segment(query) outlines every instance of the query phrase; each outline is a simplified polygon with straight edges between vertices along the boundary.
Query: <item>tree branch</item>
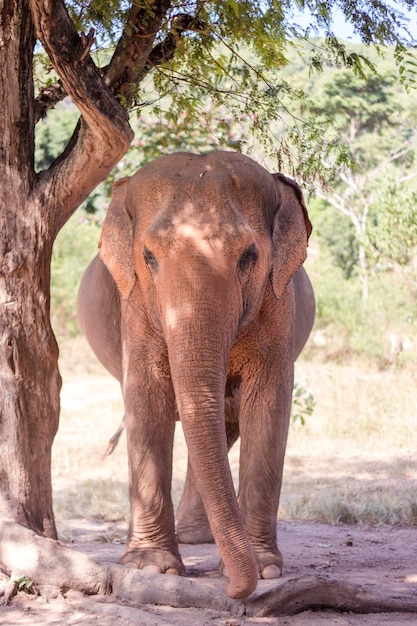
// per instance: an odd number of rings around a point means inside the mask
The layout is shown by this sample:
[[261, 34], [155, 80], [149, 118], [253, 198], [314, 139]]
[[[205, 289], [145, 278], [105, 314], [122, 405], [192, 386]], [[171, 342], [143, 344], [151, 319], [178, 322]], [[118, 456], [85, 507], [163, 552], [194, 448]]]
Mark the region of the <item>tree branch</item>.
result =
[[47, 87], [40, 89], [39, 94], [35, 100], [34, 117], [34, 123], [37, 124], [40, 120], [44, 119], [48, 111], [53, 108], [68, 95], [60, 81]]
[[[164, 40], [159, 43], [150, 50], [148, 57], [145, 61], [142, 55], [138, 55], [138, 61], [136, 65], [136, 71], [133, 66], [128, 73], [131, 79], [135, 79], [135, 71], [137, 84], [155, 67], [172, 60], [182, 35], [187, 31], [200, 32], [207, 28], [205, 23], [188, 14], [181, 13], [174, 16], [171, 21], [171, 27]], [[132, 30], [132, 25], [127, 24], [124, 35], [124, 44], [118, 46], [110, 64], [100, 72], [105, 76], [106, 83], [110, 84], [116, 95], [122, 95], [127, 105], [132, 104], [133, 94], [136, 85], [125, 84], [128, 79], [126, 68], [123, 64], [127, 58], [130, 64], [134, 56], [128, 53], [137, 45], [125, 34]], [[35, 101], [35, 124], [45, 117], [48, 111], [53, 108], [68, 95], [60, 81], [41, 90]], [[116, 74], [117, 68], [122, 69], [121, 73], [117, 78]], [[89, 52], [91, 45], [85, 50]], [[86, 37], [83, 33], [80, 38]]]
[[88, 195], [108, 174], [128, 148], [133, 135], [128, 123], [127, 115], [114, 97], [120, 95], [128, 108], [133, 102], [137, 85], [152, 68], [171, 59], [182, 35], [187, 30], [201, 30], [206, 27], [202, 22], [187, 14], [178, 14], [172, 18], [169, 32], [163, 41], [154, 46], [156, 34], [161, 30], [165, 16], [170, 6], [170, 0], [154, 0], [153, 4], [144, 6], [132, 5], [124, 31], [109, 66], [100, 73], [90, 57], [90, 49], [94, 39], [94, 31], [79, 36], [61, 0], [29, 0], [38, 35], [60, 79], [60, 84], [43, 90], [36, 101], [36, 120], [41, 119], [48, 110], [68, 94], [80, 110], [82, 119], [64, 153], [54, 162], [49, 170], [40, 174], [37, 179], [42, 193], [53, 195], [56, 212], [56, 232], [64, 224], [72, 213]]
[[[167, 62], [173, 58], [179, 42], [184, 32], [189, 31], [198, 32], [203, 30], [207, 27], [202, 21], [191, 15], [182, 13], [174, 15], [171, 21], [169, 30], [166, 35], [165, 39], [154, 46], [155, 36], [162, 27], [164, 18], [169, 8], [169, 2], [166, 0], [155, 2], [152, 12], [153, 19], [145, 18], [145, 13], [149, 9], [132, 8], [125, 29], [110, 63], [104, 71], [106, 77], [106, 81], [114, 92], [121, 95], [128, 106], [133, 104], [135, 96], [135, 88], [154, 67]], [[146, 29], [142, 25], [146, 23]]]
[[389, 589], [379, 588], [375, 591], [372, 587], [366, 588], [358, 584], [354, 584], [323, 575], [306, 575], [291, 579], [271, 590], [253, 599], [247, 601], [246, 615], [260, 617], [290, 615], [295, 615], [307, 610], [330, 609], [342, 612], [371, 613], [403, 611], [413, 613], [417, 612], [417, 601], [408, 593], [394, 593]]
[[203, 31], [207, 26], [201, 21], [188, 14], [176, 14], [171, 21], [171, 29], [164, 41], [153, 48], [148, 58], [148, 62], [144, 68], [144, 75], [150, 71], [156, 66], [167, 62], [173, 58], [179, 42], [184, 32], [188, 31], [199, 32]]
[[105, 79], [112, 92], [122, 96], [127, 106], [131, 105], [134, 99], [135, 85], [139, 84], [143, 77], [143, 72], [154, 44], [155, 38], [161, 27], [164, 19], [170, 7], [170, 0], [155, 0], [148, 3], [133, 3], [123, 32], [110, 63], [105, 70]]
[[342, 195], [337, 193], [333, 191], [331, 194], [325, 193], [319, 189], [316, 189], [315, 194], [320, 198], [324, 200], [330, 204], [336, 209], [345, 215], [349, 217], [351, 216], [350, 210], [346, 206], [346, 199]]
[[111, 584], [108, 570], [91, 559], [85, 554], [75, 551], [61, 543], [54, 540], [41, 537], [34, 532], [14, 522], [0, 519], [0, 566], [2, 571], [9, 575], [14, 572], [23, 573], [39, 586], [54, 584], [62, 590], [75, 589], [91, 594], [98, 594], [102, 595], [109, 593]]
[[80, 37], [76, 31], [62, 0], [29, 0], [37, 33], [56, 71], [60, 77], [63, 87], [80, 110], [83, 120], [64, 154], [46, 171], [39, 176], [39, 192], [53, 194], [56, 209], [54, 226], [57, 231], [67, 220], [72, 213], [96, 186], [105, 178], [127, 150], [133, 137], [133, 133], [129, 125], [127, 115], [104, 82], [89, 54], [93, 36], [92, 31], [86, 36]]

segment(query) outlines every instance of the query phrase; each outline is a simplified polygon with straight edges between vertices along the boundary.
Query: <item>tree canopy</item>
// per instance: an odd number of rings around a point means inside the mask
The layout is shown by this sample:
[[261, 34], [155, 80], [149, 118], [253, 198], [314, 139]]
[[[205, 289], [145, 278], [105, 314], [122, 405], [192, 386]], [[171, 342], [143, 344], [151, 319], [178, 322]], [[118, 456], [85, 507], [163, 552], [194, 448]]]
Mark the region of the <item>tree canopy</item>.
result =
[[[65, 4], [76, 28], [82, 34], [89, 51], [111, 89], [116, 92], [122, 105], [140, 117], [155, 113], [169, 124], [177, 124], [186, 113], [188, 126], [198, 125], [208, 106], [213, 113], [220, 111], [229, 118], [240, 120], [266, 151], [299, 176], [309, 177], [320, 173], [330, 154], [338, 152], [339, 141], [325, 138], [326, 123], [312, 109], [306, 88], [294, 85], [293, 76], [284, 72], [289, 60], [295, 53], [311, 71], [332, 67], [347, 67], [360, 77], [374, 73], [377, 81], [377, 59], [350, 43], [337, 39], [333, 32], [332, 17], [337, 5], [365, 44], [373, 44], [381, 56], [387, 44], [393, 47], [398, 66], [398, 80], [413, 84], [415, 76], [415, 59], [409, 47], [411, 36], [407, 30], [407, 0], [395, 3], [365, 1], [360, 11], [352, 2], [295, 2], [291, 1], [241, 2], [226, 0], [215, 2], [148, 2], [140, 3], [73, 0]], [[38, 117], [66, 95], [61, 83], [43, 72], [38, 75]], [[300, 11], [306, 12], [312, 17], [308, 27], [301, 27]], [[155, 29], [148, 38], [142, 34], [152, 20]], [[44, 57], [43, 66], [48, 67], [49, 59]]]

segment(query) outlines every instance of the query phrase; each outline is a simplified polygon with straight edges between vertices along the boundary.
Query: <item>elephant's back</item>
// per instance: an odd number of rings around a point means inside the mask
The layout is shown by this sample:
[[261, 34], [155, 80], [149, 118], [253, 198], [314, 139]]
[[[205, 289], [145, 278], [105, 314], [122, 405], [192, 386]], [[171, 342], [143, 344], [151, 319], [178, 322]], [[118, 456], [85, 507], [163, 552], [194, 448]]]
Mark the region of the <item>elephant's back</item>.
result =
[[97, 255], [85, 271], [81, 281], [78, 295], [77, 314], [82, 331], [98, 359], [107, 370], [120, 381], [122, 380], [122, 356], [120, 322], [121, 318], [120, 303], [120, 297], [116, 285], [104, 264]]

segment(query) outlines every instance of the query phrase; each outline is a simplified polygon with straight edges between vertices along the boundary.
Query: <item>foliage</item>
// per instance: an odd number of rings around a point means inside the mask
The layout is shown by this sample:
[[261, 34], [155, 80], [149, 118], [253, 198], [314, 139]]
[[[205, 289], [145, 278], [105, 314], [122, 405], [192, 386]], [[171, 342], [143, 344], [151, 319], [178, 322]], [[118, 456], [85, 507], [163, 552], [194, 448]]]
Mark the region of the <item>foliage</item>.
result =
[[233, 149], [241, 152], [245, 144], [247, 136], [243, 122], [226, 115], [224, 111], [209, 106], [200, 110], [198, 118], [194, 118], [189, 112], [184, 112], [176, 119], [171, 115], [165, 114], [159, 109], [159, 114], [148, 117], [139, 117], [133, 121], [133, 127], [135, 131], [135, 138], [129, 151], [113, 171], [111, 175], [106, 181], [105, 188], [106, 193], [110, 196], [110, 187], [114, 180], [122, 176], [131, 175], [139, 168], [163, 154], [178, 151], [187, 151], [203, 153], [218, 149]]
[[13, 580], [17, 586], [18, 591], [30, 591], [33, 585], [33, 580], [31, 579], [27, 576], [18, 574], [13, 577]]
[[51, 295], [51, 317], [55, 332], [59, 337], [66, 336], [73, 336], [79, 333], [79, 328], [76, 315], [78, 287], [84, 270], [97, 252], [97, 247], [100, 233], [98, 221], [89, 219], [83, 211], [79, 210], [69, 221], [59, 234], [54, 244], [52, 260]]
[[36, 171], [48, 169], [52, 163], [64, 150], [73, 132], [79, 117], [77, 109], [66, 100], [60, 107], [49, 111], [47, 116], [43, 121], [36, 125], [35, 158], [35, 167]]
[[370, 298], [363, 302], [360, 283], [346, 279], [341, 268], [335, 266], [332, 255], [325, 245], [321, 245], [319, 253], [314, 252], [314, 260], [309, 260], [307, 270], [311, 276], [316, 298], [316, 322], [313, 334], [314, 340], [308, 343], [306, 354], [327, 361], [347, 362], [359, 356], [363, 363], [376, 363], [379, 367], [384, 368], [408, 362], [415, 362], [417, 358], [417, 351], [415, 326], [417, 318], [416, 287], [411, 278], [400, 269], [376, 273], [370, 277], [369, 286]]
[[401, 102], [393, 101], [393, 96], [398, 94], [396, 77], [391, 72], [381, 76], [373, 74], [363, 77], [359, 77], [347, 71], [340, 71], [332, 77], [330, 81], [325, 84], [322, 92], [317, 99], [317, 104], [315, 109], [318, 114], [324, 114], [332, 119], [332, 127], [341, 134], [344, 141], [352, 141], [365, 134], [375, 132], [379, 132], [387, 127], [392, 127], [394, 116], [399, 114], [404, 108]]
[[[184, 3], [177, 0], [169, 5], [154, 43], [160, 47], [158, 60], [138, 75], [140, 79], [134, 89], [133, 106], [144, 120], [155, 114], [171, 125], [179, 124], [185, 116], [190, 128], [196, 128], [208, 105], [214, 114], [235, 120], [244, 119], [247, 133], [261, 145], [263, 150], [288, 171], [306, 180], [328, 177], [327, 164], [329, 160], [344, 161], [346, 156], [336, 137], [326, 136], [327, 123], [318, 117], [303, 86], [294, 87], [293, 75], [284, 73], [291, 58], [297, 55], [302, 59], [303, 66], [312, 71], [322, 71], [332, 67], [346, 67], [358, 77], [364, 77], [367, 72], [376, 73], [378, 63], [367, 47], [358, 48], [335, 37], [332, 24], [334, 0], [282, 0], [250, 1], [218, 0], [202, 3], [198, 0]], [[406, 45], [411, 41], [406, 29], [406, 16], [383, 0], [364, 0], [359, 11], [353, 2], [346, 0], [336, 3], [365, 44], [375, 44], [382, 58], [384, 44], [393, 46], [400, 80], [413, 85], [415, 73], [415, 60]], [[135, 29], [137, 25], [126, 26], [131, 4], [124, 0], [67, 0], [66, 5], [78, 30], [88, 32], [91, 27], [95, 28], [96, 38], [93, 53], [97, 64], [105, 69], [109, 64], [112, 47], [116, 48], [123, 30]], [[162, 5], [146, 1], [140, 6], [143, 23], [153, 18]], [[308, 28], [301, 26], [300, 11], [312, 15]], [[51, 75], [38, 76], [40, 88], [51, 81]], [[407, 11], [407, 0], [398, 3]], [[319, 35], [322, 39], [310, 41]]]
[[121, 26], [126, 16], [129, 3], [124, 0], [72, 0], [66, 3], [71, 18], [78, 31], [87, 31], [86, 25], [92, 26], [95, 30], [102, 45], [116, 44], [120, 33]]
[[[404, 182], [392, 177], [388, 177], [380, 183], [375, 195], [375, 205], [378, 209], [374, 216], [374, 221], [369, 233], [370, 241], [378, 263], [383, 268], [391, 268], [396, 264], [413, 269], [413, 265], [417, 251], [417, 189], [409, 188], [413, 180]], [[417, 274], [413, 278], [417, 281]]]
[[304, 377], [300, 380], [295, 380], [292, 398], [292, 408], [291, 419], [294, 424], [299, 421], [302, 426], [305, 426], [307, 416], [311, 416], [313, 414], [316, 403], [312, 390], [308, 386], [308, 382], [306, 377]]
[[311, 201], [309, 209], [314, 217], [314, 231], [317, 235], [319, 241], [330, 253], [333, 264], [341, 270], [345, 279], [349, 279], [357, 274], [358, 256], [358, 247], [354, 227], [348, 217], [335, 211], [323, 200], [315, 198]]

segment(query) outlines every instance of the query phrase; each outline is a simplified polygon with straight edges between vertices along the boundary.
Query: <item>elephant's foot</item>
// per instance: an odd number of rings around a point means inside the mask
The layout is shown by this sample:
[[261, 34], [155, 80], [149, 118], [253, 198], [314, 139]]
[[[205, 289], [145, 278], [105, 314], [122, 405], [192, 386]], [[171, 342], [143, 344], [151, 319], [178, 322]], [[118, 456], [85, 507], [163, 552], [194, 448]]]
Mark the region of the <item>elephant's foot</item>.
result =
[[[273, 551], [268, 549], [264, 549], [258, 546], [253, 546], [254, 551], [258, 566], [258, 575], [260, 579], [275, 579], [280, 577], [283, 572], [283, 559], [279, 550]], [[228, 577], [228, 573], [222, 561], [219, 562], [219, 571], [223, 576]]]
[[177, 551], [172, 551], [166, 548], [156, 547], [137, 547], [130, 545], [126, 550], [120, 560], [120, 564], [130, 567], [132, 567], [153, 573], [162, 573], [174, 575], [182, 575], [186, 572], [180, 556]]
[[283, 558], [281, 552], [277, 549], [273, 550], [254, 545], [253, 547], [258, 565], [259, 576], [263, 579], [274, 579], [279, 578], [282, 574], [284, 569], [283, 562]]
[[200, 522], [196, 522], [194, 519], [192, 523], [190, 523], [185, 520], [179, 520], [177, 523], [177, 538], [180, 543], [191, 544], [214, 543], [214, 538], [206, 517]]

